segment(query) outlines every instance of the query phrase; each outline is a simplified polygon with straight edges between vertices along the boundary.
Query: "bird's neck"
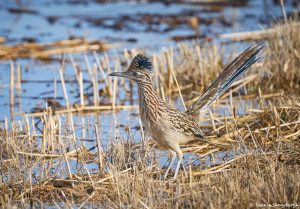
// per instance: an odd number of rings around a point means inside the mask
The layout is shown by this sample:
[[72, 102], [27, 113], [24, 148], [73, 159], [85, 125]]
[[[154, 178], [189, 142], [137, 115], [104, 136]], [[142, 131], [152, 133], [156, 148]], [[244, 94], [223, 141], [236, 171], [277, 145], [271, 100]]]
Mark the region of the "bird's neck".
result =
[[146, 101], [144, 102], [158, 102], [160, 99], [156, 93], [152, 84], [153, 83], [138, 83], [138, 91], [140, 101], [142, 99]]
[[161, 100], [156, 93], [152, 85], [152, 83], [140, 83], [138, 84], [139, 104], [140, 113], [142, 117], [143, 118], [149, 120], [156, 120], [159, 115], [159, 109], [161, 105]]

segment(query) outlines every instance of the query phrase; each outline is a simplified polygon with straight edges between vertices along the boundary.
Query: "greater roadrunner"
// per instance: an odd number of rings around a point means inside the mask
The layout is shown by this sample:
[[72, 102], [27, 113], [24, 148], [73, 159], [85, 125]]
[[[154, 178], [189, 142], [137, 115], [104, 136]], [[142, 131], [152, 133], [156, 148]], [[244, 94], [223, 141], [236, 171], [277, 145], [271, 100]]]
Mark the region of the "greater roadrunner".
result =
[[152, 71], [152, 64], [149, 58], [143, 55], [139, 54], [135, 56], [126, 72], [115, 72], [110, 74], [109, 76], [116, 76], [128, 78], [138, 83], [139, 109], [141, 119], [147, 134], [153, 138], [160, 146], [170, 151], [172, 158], [163, 178], [166, 178], [170, 169], [177, 155], [179, 157], [174, 176], [175, 180], [182, 161], [183, 155], [179, 145], [188, 143], [197, 140], [207, 142], [202, 131], [193, 116], [198, 115], [199, 113], [207, 108], [229, 88], [233, 82], [249, 69], [250, 66], [258, 60], [257, 56], [259, 52], [263, 47], [260, 44], [247, 49], [225, 68], [222, 73], [218, 76], [197, 100], [188, 108], [186, 112], [181, 112], [163, 101], [156, 93], [152, 84], [151, 69]]

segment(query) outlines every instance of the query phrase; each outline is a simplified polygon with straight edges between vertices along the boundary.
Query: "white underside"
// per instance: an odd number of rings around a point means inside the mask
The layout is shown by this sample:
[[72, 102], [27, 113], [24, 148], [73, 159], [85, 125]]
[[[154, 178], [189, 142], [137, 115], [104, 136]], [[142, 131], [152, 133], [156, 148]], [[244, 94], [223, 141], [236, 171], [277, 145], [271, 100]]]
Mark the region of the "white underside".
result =
[[169, 122], [164, 123], [163, 119], [159, 124], [161, 124], [162, 125], [158, 126], [155, 124], [151, 124], [149, 121], [141, 119], [145, 128], [146, 134], [151, 137], [161, 146], [167, 148], [174, 148], [174, 146], [178, 146], [180, 144], [185, 144], [191, 141], [191, 137], [183, 134], [183, 133], [172, 130], [171, 127], [168, 127]]

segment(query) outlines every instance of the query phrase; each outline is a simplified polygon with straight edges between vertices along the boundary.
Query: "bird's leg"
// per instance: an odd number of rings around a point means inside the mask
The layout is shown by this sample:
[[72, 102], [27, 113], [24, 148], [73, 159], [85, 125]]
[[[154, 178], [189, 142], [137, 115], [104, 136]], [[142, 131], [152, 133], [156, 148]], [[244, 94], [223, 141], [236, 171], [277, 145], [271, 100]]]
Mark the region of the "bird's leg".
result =
[[171, 167], [174, 162], [174, 161], [176, 157], [176, 152], [172, 150], [170, 150], [171, 156], [172, 157], [167, 169], [164, 175], [164, 178], [165, 180]]
[[183, 156], [183, 154], [179, 146], [179, 145], [175, 148], [177, 148], [176, 151], [178, 157], [178, 161], [174, 177], [173, 176], [173, 180], [175, 180], [177, 176], [180, 166], [182, 162]]

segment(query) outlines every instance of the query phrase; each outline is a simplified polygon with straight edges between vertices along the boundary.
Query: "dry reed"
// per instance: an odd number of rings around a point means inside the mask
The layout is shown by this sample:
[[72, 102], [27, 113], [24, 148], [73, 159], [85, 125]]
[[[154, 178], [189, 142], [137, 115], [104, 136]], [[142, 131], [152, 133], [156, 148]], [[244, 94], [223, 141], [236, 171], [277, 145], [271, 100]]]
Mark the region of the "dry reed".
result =
[[[0, 60], [4, 59], [27, 58], [43, 58], [45, 59], [51, 57], [52, 55], [56, 55], [68, 53], [76, 53], [90, 51], [104, 51], [111, 48], [118, 46], [118, 44], [109, 44], [99, 41], [90, 41], [83, 39], [74, 39], [59, 41], [47, 44], [29, 43], [24, 43], [12, 46], [8, 46], [4, 45], [1, 46], [0, 55]], [[1, 36], [0, 41], [1, 43]]]

